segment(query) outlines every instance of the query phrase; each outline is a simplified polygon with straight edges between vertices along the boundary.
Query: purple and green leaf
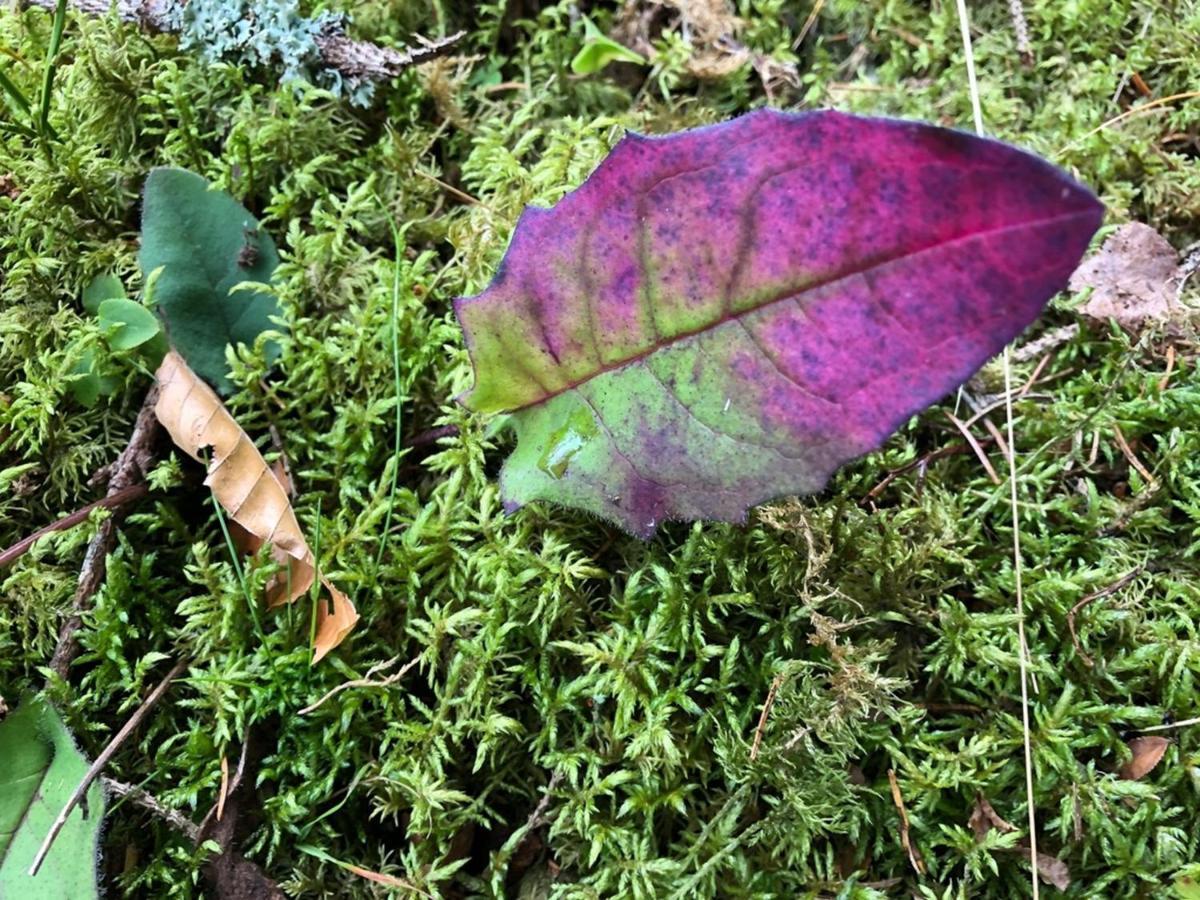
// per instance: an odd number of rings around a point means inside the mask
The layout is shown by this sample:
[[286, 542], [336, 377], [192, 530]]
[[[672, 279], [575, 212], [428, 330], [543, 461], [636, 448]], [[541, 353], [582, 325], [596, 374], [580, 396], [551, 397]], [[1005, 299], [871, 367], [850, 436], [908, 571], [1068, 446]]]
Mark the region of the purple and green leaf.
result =
[[1012, 146], [925, 124], [824, 112], [799, 115], [763, 110], [723, 124], [662, 137], [626, 136], [584, 184], [551, 209], [527, 208], [492, 284], [480, 295], [455, 301], [477, 378], [463, 402], [477, 412], [509, 411], [519, 440], [500, 477], [507, 509], [543, 499], [594, 512], [646, 538], [666, 519], [744, 521], [748, 507], [779, 496], [820, 490], [840, 465], [877, 447], [909, 417], [950, 392], [1031, 323], [1068, 278], [1102, 219], [1103, 207], [1090, 192], [1054, 166]]

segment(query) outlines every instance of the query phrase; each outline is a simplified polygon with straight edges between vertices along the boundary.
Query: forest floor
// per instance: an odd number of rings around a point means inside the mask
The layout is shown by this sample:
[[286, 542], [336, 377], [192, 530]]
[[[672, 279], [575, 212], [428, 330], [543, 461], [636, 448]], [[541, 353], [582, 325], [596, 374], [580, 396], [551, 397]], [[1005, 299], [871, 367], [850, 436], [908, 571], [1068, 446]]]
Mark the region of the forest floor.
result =
[[[99, 875], [109, 897], [236, 896], [217, 874], [233, 854], [291, 896], [1011, 898], [1032, 892], [1021, 683], [1000, 362], [905, 426], [881, 450], [847, 465], [822, 494], [759, 507], [746, 526], [672, 523], [644, 542], [584, 514], [538, 502], [505, 516], [495, 478], [513, 437], [455, 403], [472, 373], [450, 302], [487, 286], [524, 206], [552, 204], [583, 181], [627, 129], [654, 134], [724, 120], [761, 105], [907, 117], [972, 131], [972, 106], [955, 4], [842, 0], [630, 0], [626, 2], [366, 2], [347, 4], [353, 37], [399, 46], [465, 30], [449, 54], [379, 83], [369, 101], [280, 79], [272, 66], [222, 63], [171, 36], [69, 12], [38, 137], [0, 130], [0, 551], [105, 495], [107, 467], [126, 448], [154, 375], [135, 353], [112, 349], [82, 297], [96, 276], [115, 276], [133, 298], [145, 287], [137, 261], [140, 190], [151, 167], [185, 166], [228, 191], [260, 219], [283, 258], [272, 284], [287, 319], [273, 368], [250, 348], [235, 354], [226, 406], [269, 458], [287, 458], [298, 519], [325, 574], [354, 600], [362, 621], [320, 664], [310, 664], [311, 599], [259, 614], [253, 601], [273, 570], [261, 554], [243, 566], [228, 544], [199, 465], [152, 434], [119, 523], [101, 581], [77, 591], [103, 511], [44, 538], [0, 569], [0, 712], [43, 686], [87, 756], [94, 759], [176, 660], [186, 665], [104, 772], [147, 793], [140, 803], [109, 798]], [[1083, 293], [1067, 292], [1015, 344], [1012, 366], [1036, 835], [1044, 891], [1076, 897], [1200, 897], [1200, 726], [1182, 725], [1200, 714], [1200, 343], [1185, 304], [1164, 320], [1124, 326], [1087, 315]], [[1108, 208], [1102, 238], [1129, 221], [1155, 228], [1180, 254], [1200, 239], [1200, 5], [1168, 0], [1025, 0], [1026, 36], [1003, 1], [969, 4], [985, 131], [1043, 156], [1093, 188]], [[38, 97], [53, 15], [8, 3], [0, 14], [0, 67], [24, 97]], [[86, 609], [65, 677], [49, 668], [75, 598]], [[646, 59], [596, 68], [606, 34]], [[80, 397], [81, 363], [106, 376], [103, 393]], [[193, 833], [221, 798], [224, 825]], [[405, 450], [394, 456], [398, 396]], [[10, 93], [2, 121], [21, 122]]]

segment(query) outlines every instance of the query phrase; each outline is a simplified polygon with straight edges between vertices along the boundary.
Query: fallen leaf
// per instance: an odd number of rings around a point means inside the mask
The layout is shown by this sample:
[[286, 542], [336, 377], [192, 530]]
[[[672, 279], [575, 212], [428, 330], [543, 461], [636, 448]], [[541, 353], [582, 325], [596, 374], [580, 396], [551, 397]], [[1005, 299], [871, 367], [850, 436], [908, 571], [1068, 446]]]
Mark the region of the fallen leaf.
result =
[[518, 441], [499, 478], [506, 510], [544, 499], [596, 513], [647, 539], [664, 520], [745, 521], [748, 508], [776, 497], [819, 491], [842, 464], [876, 448], [911, 416], [952, 391], [1034, 320], [1068, 279], [1104, 212], [1090, 191], [1044, 160], [999, 142], [915, 122], [857, 117], [829, 110], [798, 115], [761, 109], [729, 122], [660, 137], [626, 135], [583, 185], [549, 209], [525, 209], [498, 272], [484, 293], [454, 302], [476, 378], [462, 402], [478, 413], [507, 412]]
[[[262, 543], [271, 543], [271, 557], [285, 568], [268, 584], [267, 601], [269, 607], [292, 602], [309, 590], [316, 577], [315, 560], [303, 536], [285, 489], [244, 431], [236, 423], [211, 388], [192, 371], [178, 353], [170, 351], [155, 374], [161, 391], [155, 407], [156, 415], [177, 446], [209, 470], [205, 481], [231, 519]], [[332, 609], [324, 602], [319, 602], [314, 662], [319, 661], [351, 631], [359, 618], [352, 602], [324, 578], [320, 581], [330, 593]], [[211, 449], [211, 459], [205, 460], [204, 449]]]
[[1132, 758], [1120, 767], [1119, 776], [1126, 780], [1139, 780], [1149, 773], [1158, 765], [1170, 744], [1169, 739], [1159, 736], [1152, 735], [1135, 737], [1127, 743]]
[[1167, 319], [1175, 307], [1177, 254], [1172, 245], [1150, 226], [1135, 222], [1124, 225], [1107, 238], [1096, 253], [1083, 262], [1070, 277], [1069, 288], [1076, 292], [1091, 289], [1091, 294], [1078, 311], [1089, 318], [1106, 321], [1112, 317], [1126, 330], [1135, 330], [1145, 322]]

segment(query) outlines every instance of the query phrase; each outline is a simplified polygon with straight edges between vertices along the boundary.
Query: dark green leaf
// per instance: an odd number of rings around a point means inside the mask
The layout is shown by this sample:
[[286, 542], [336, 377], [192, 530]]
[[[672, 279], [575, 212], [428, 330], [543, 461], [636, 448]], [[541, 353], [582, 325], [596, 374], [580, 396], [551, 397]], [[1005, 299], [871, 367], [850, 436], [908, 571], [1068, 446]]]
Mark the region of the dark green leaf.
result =
[[92, 279], [84, 289], [82, 296], [82, 302], [85, 309], [94, 315], [98, 314], [100, 304], [107, 299], [122, 298], [126, 296], [123, 285], [119, 279], [111, 275], [100, 275]]
[[[227, 394], [233, 387], [227, 376], [225, 349], [230, 343], [252, 345], [260, 332], [277, 327], [270, 319], [282, 315], [276, 299], [262, 290], [230, 292], [233, 287], [244, 281], [268, 282], [279, 261], [274, 244], [253, 216], [224, 191], [211, 190], [204, 178], [182, 169], [157, 168], [147, 178], [143, 208], [140, 263], [146, 276], [160, 266], [164, 268], [154, 290], [158, 308], [166, 321], [168, 338], [192, 369]], [[267, 345], [268, 361], [279, 353], [276, 345]]]

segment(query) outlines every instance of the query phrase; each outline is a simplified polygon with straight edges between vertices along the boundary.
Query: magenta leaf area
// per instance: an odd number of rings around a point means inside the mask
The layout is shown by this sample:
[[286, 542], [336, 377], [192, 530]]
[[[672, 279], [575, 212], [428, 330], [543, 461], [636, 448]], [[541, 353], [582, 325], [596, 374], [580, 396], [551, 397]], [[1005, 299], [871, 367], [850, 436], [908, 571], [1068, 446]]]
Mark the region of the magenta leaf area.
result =
[[511, 413], [518, 441], [500, 476], [508, 509], [541, 499], [591, 511], [645, 538], [665, 519], [744, 521], [748, 508], [777, 496], [818, 491], [841, 464], [877, 447], [909, 417], [949, 393], [1032, 322], [1072, 272], [1102, 219], [1103, 208], [1091, 192], [1048, 163], [1012, 146], [925, 124], [821, 112], [800, 115], [762, 110], [722, 124], [661, 137], [626, 136], [583, 185], [550, 209], [528, 208], [521, 216], [500, 269], [486, 291], [455, 303], [475, 371], [475, 385], [461, 400], [474, 411]]

